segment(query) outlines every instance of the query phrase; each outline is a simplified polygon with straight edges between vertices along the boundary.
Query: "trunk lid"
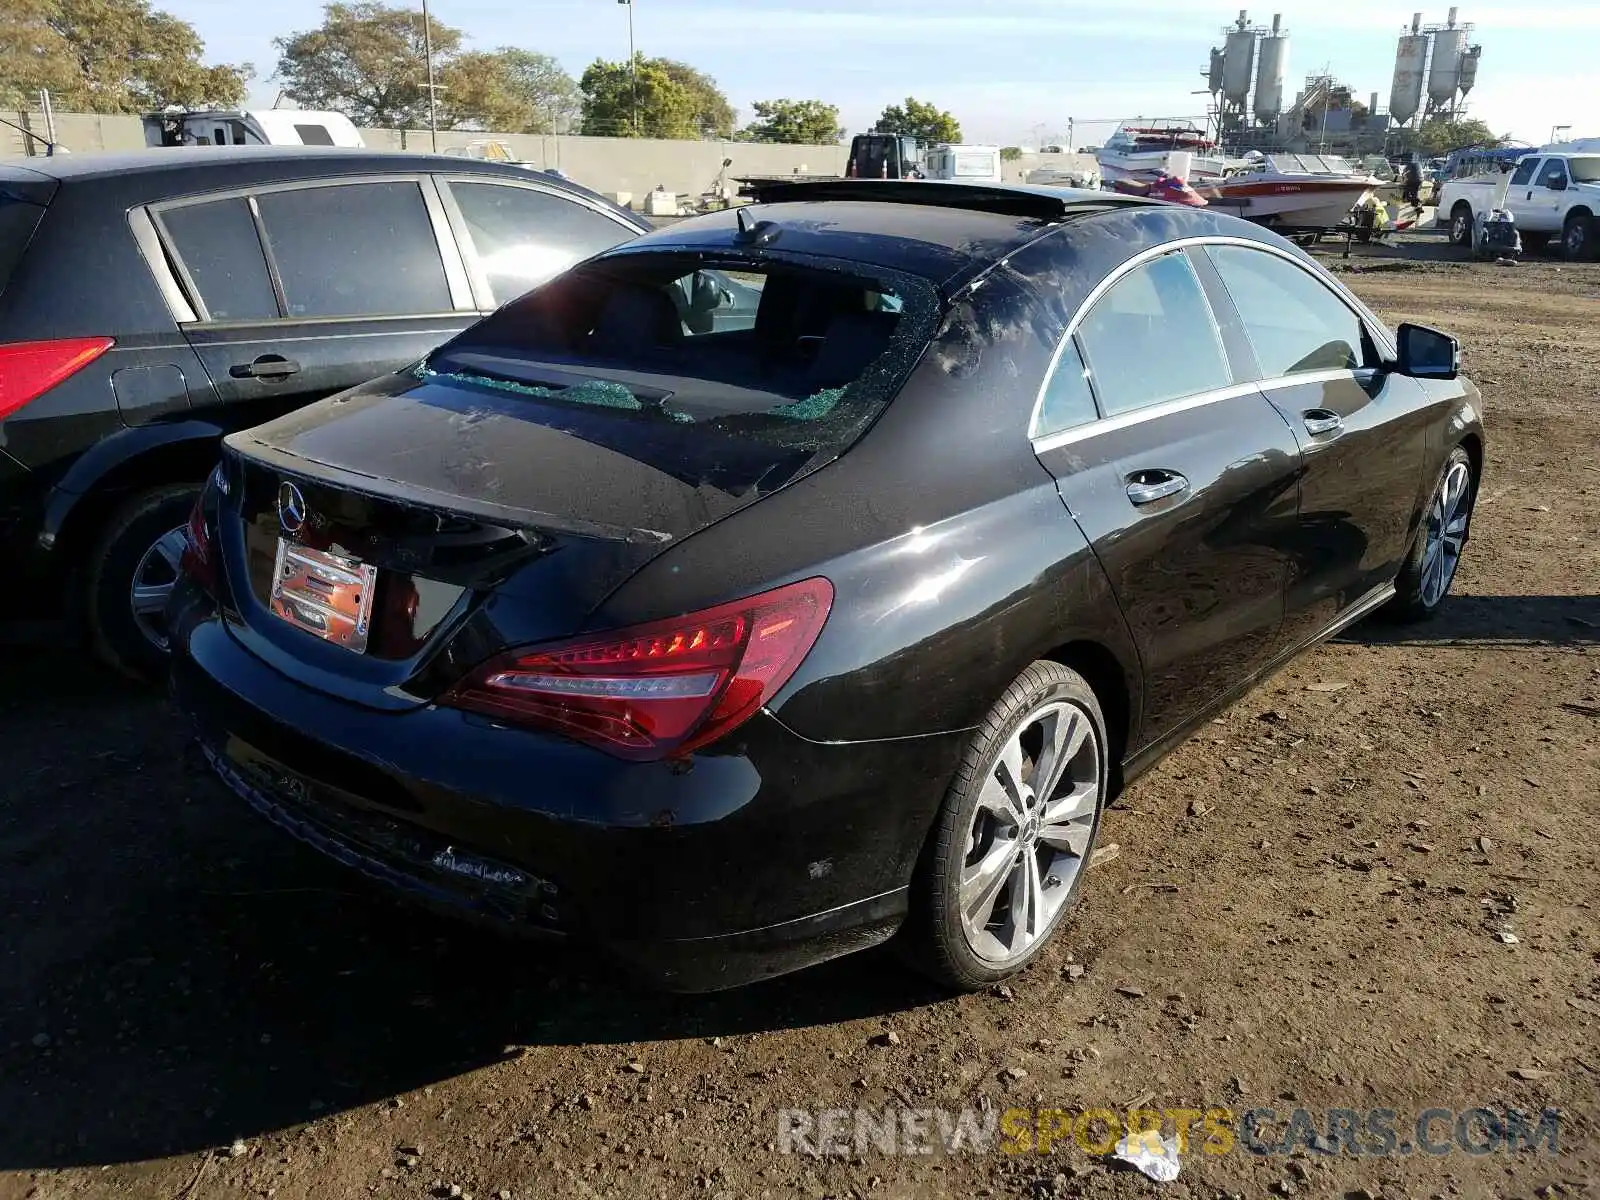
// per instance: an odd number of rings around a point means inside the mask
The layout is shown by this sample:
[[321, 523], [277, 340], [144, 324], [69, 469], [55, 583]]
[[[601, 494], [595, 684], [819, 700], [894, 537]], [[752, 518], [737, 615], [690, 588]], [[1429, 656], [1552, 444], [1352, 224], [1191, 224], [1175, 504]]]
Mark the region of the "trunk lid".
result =
[[[670, 545], [765, 495], [803, 470], [812, 455], [803, 448], [743, 445], [702, 438], [686, 447], [648, 420], [618, 421], [614, 413], [551, 405], [466, 382], [395, 375], [226, 439], [230, 485], [219, 530], [235, 635], [259, 656], [321, 690], [379, 708], [408, 708], [430, 699], [466, 670], [507, 645], [541, 642], [572, 634], [611, 591]], [[280, 540], [337, 554], [377, 569], [367, 642], [361, 653], [298, 630], [270, 609]], [[297, 492], [304, 524], [288, 532], [278, 503], [286, 485]]]

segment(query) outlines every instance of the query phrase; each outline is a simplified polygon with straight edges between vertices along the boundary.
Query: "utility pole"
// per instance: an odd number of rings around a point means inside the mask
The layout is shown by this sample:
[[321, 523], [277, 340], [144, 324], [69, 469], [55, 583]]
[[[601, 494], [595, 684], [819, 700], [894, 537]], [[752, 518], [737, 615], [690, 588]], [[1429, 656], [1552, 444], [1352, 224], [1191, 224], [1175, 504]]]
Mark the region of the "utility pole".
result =
[[438, 153], [437, 136], [436, 90], [431, 35], [431, 25], [427, 0], [422, 0], [428, 97], [428, 106], [431, 152]]
[[634, 136], [639, 136], [639, 109], [637, 65], [634, 37], [633, 0], [616, 0], [627, 8], [628, 17], [629, 60], [631, 80], [632, 106], [632, 127]]

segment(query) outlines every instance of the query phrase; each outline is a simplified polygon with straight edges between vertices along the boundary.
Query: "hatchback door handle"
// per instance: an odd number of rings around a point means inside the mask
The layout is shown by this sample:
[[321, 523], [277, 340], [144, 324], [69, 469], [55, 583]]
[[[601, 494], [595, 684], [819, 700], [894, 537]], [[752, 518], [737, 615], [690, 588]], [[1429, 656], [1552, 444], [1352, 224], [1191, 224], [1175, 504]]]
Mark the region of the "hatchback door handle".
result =
[[1304, 424], [1308, 433], [1315, 436], [1342, 431], [1343, 418], [1338, 414], [1326, 409], [1312, 409], [1303, 414]]
[[1189, 486], [1188, 480], [1180, 474], [1165, 470], [1146, 470], [1135, 473], [1128, 477], [1126, 491], [1131, 502], [1136, 505], [1144, 505], [1184, 492]]
[[246, 364], [234, 364], [229, 371], [231, 377], [238, 378], [255, 378], [274, 379], [283, 378], [296, 374], [302, 369], [298, 362], [276, 355], [263, 355]]

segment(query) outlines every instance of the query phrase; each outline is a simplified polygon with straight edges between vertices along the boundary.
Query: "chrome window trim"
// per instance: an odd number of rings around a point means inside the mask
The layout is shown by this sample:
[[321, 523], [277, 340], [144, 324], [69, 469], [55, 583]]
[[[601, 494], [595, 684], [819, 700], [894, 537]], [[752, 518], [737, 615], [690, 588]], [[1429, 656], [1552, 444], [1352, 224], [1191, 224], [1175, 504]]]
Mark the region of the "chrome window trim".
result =
[[420, 181], [426, 208], [441, 255], [453, 307], [458, 311], [476, 311], [477, 304], [465, 263], [465, 250], [456, 233], [445, 206], [438, 180], [430, 174]]
[[128, 211], [128, 220], [136, 244], [176, 324], [193, 324], [199, 317], [185, 294], [183, 288], [174, 272], [153, 219], [147, 209], [140, 207]]
[[[1088, 435], [1111, 422], [1133, 423], [1130, 418], [1160, 415], [1208, 403], [1240, 393], [1241, 384], [1160, 403], [1053, 433], [1040, 433], [1039, 423], [1045, 394], [1065, 345], [1073, 338], [1090, 308], [1123, 277], [1167, 253], [1212, 245], [1236, 246], [1274, 255], [1306, 272], [1356, 313], [1384, 359], [1393, 359], [1398, 352], [1388, 329], [1364, 303], [1333, 279], [1318, 264], [1308, 262], [1291, 250], [1247, 238], [1212, 234], [1182, 238], [1149, 247], [1122, 263], [1094, 287], [1069, 319], [1034, 399], [1027, 434], [1037, 453]], [[1293, 383], [1313, 382], [1326, 377], [1354, 376], [1359, 369], [1330, 372], [1314, 372], [1250, 381], [1248, 390]], [[1077, 436], [1060, 441], [1067, 433]]]
[[1113, 416], [1100, 418], [1081, 425], [1031, 439], [1035, 454], [1041, 454], [1093, 437], [1131, 427], [1147, 421], [1206, 406], [1222, 401], [1260, 392], [1258, 382], [1228, 385], [1228, 386], [1160, 402]]
[[465, 218], [453, 189], [455, 183], [501, 186], [531, 191], [579, 206], [612, 222], [627, 234], [617, 245], [642, 236], [645, 232], [608, 209], [586, 197], [545, 185], [538, 181], [509, 178], [498, 174], [462, 172], [437, 172], [433, 176], [442, 198], [444, 210], [459, 247], [480, 313], [493, 313], [498, 307]]

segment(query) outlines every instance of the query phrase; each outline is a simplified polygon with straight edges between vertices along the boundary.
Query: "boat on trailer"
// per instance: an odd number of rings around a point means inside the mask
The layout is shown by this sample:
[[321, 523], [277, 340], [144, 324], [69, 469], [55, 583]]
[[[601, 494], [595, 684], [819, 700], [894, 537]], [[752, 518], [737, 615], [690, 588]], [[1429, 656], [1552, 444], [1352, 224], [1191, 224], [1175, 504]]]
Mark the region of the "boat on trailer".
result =
[[1337, 156], [1277, 153], [1259, 156], [1218, 181], [1196, 183], [1196, 189], [1210, 205], [1282, 231], [1322, 232], [1341, 226], [1353, 209], [1382, 184], [1380, 180]]
[[1096, 154], [1103, 180], [1114, 188], [1119, 182], [1143, 186], [1168, 171], [1168, 157], [1176, 152], [1189, 154], [1189, 180], [1197, 183], [1222, 179], [1228, 168], [1236, 165], [1219, 152], [1217, 144], [1204, 130], [1187, 120], [1157, 118], [1123, 122]]

